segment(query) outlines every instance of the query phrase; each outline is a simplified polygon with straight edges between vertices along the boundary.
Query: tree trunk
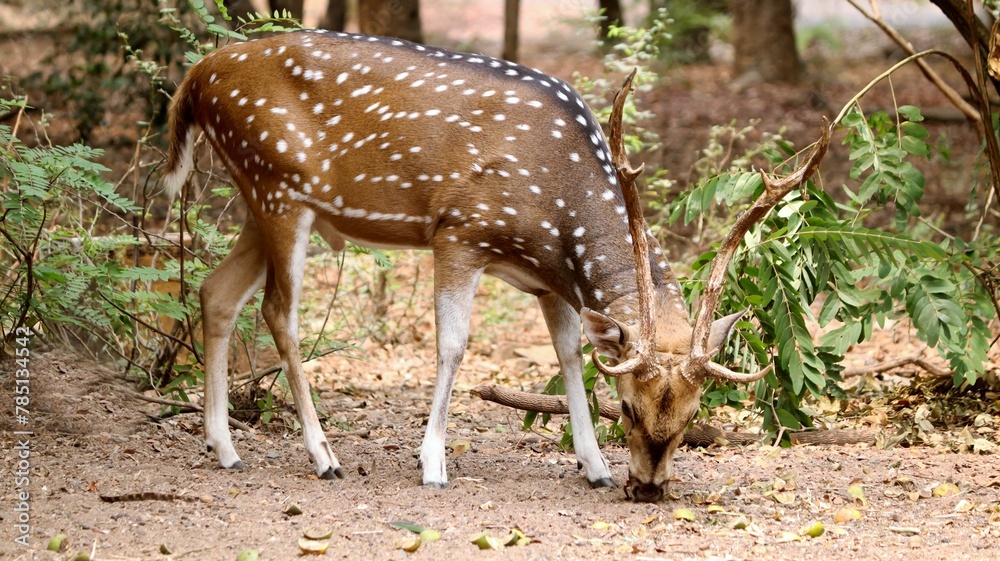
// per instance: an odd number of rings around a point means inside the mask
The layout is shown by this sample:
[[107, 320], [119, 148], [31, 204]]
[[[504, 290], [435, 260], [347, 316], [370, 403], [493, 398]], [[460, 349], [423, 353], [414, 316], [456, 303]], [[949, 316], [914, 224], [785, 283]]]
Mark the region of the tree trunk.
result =
[[329, 0], [328, 6], [324, 16], [319, 20], [318, 28], [336, 31], [343, 31], [345, 26], [347, 11], [347, 4], [346, 0]]
[[[973, 13], [970, 19], [968, 3], [964, 0], [931, 0], [946, 16], [972, 49], [978, 49], [984, 65], [988, 59], [991, 31], [989, 27]], [[1000, 94], [1000, 80], [988, 75], [996, 91]]]
[[390, 36], [419, 43], [423, 41], [420, 22], [419, 5], [419, 0], [359, 0], [359, 25], [361, 33]]
[[249, 0], [226, 0], [225, 5], [229, 15], [233, 18], [229, 25], [234, 28], [239, 25], [237, 18], [241, 17], [245, 20], [247, 19], [246, 14], [256, 11]]
[[520, 4], [519, 0], [505, 0], [504, 39], [502, 58], [516, 63], [518, 59], [518, 54], [519, 38], [518, 34], [519, 28], [519, 10]]
[[276, 11], [285, 10], [289, 11], [293, 17], [300, 21], [302, 20], [304, 10], [303, 9], [304, 0], [270, 0], [270, 5], [272, 12]]
[[612, 24], [619, 25], [623, 24], [623, 19], [622, 12], [619, 0], [599, 0], [599, 8], [601, 11], [602, 19], [600, 23], [600, 35], [599, 39], [602, 41], [607, 41], [608, 33]]
[[730, 7], [733, 21], [732, 34], [732, 43], [734, 50], [734, 75], [736, 79], [750, 82], [759, 81], [770, 83], [795, 83], [799, 81], [801, 64], [796, 48], [793, 24], [794, 15], [791, 0], [731, 0]]

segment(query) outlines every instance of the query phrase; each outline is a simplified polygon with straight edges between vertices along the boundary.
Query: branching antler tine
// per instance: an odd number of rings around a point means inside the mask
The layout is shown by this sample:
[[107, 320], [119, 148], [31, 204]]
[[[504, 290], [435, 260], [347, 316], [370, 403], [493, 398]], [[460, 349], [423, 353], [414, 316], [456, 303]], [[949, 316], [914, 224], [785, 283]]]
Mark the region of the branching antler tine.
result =
[[747, 383], [756, 381], [761, 379], [773, 370], [773, 364], [769, 364], [766, 368], [757, 372], [747, 373], [741, 373], [733, 371], [713, 361], [709, 361], [706, 365], [706, 376], [722, 380], [726, 380], [741, 383]]
[[[793, 172], [781, 180], [774, 181], [761, 171], [761, 176], [766, 189], [751, 206], [740, 216], [720, 247], [712, 262], [709, 276], [696, 317], [693, 331], [691, 352], [681, 374], [690, 381], [699, 383], [707, 375], [712, 375], [709, 371], [708, 341], [713, 317], [723, 286], [728, 266], [748, 230], [760, 220], [788, 193], [800, 186], [816, 172], [829, 147], [831, 127], [828, 120], [824, 117], [821, 136], [803, 163]], [[733, 373], [737, 376], [755, 376], [758, 374], [744, 375]]]
[[596, 350], [591, 353], [592, 360], [595, 367], [601, 374], [613, 377], [618, 377], [623, 375], [635, 373], [636, 369], [642, 366], [642, 361], [641, 357], [635, 357], [631, 359], [614, 366], [610, 366], [603, 363], [599, 360], [599, 354]]
[[624, 104], [638, 69], [634, 69], [623, 81], [622, 89], [615, 95], [609, 123], [609, 142], [613, 163], [617, 170], [617, 175], [624, 198], [636, 266], [636, 277], [640, 314], [640, 337], [642, 341], [638, 351], [643, 363], [651, 362], [655, 344], [654, 299], [654, 290], [648, 255], [647, 228], [643, 215], [643, 211], [635, 180], [642, 172], [644, 165], [632, 168], [624, 147], [622, 125]]

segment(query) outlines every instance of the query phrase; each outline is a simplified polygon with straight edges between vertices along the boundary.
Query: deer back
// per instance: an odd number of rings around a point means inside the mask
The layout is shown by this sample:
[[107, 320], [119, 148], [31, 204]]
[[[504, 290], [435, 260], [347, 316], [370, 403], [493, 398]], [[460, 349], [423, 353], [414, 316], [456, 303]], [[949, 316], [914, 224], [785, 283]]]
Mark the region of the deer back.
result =
[[[604, 134], [579, 94], [567, 83], [530, 68], [485, 56], [452, 52], [389, 38], [315, 31], [293, 33], [227, 46], [205, 57], [192, 68], [175, 98], [173, 155], [190, 151], [192, 124], [200, 125], [233, 176], [259, 223], [307, 206], [345, 238], [365, 246], [427, 248], [437, 251], [472, 251], [489, 258], [489, 271], [530, 292], [557, 292], [573, 305], [634, 317], [635, 276], [623, 199]], [[656, 284], [667, 289], [679, 320], [688, 322], [673, 279], [657, 245], [650, 256]], [[182, 173], [182, 157], [172, 157], [167, 167], [173, 179]]]

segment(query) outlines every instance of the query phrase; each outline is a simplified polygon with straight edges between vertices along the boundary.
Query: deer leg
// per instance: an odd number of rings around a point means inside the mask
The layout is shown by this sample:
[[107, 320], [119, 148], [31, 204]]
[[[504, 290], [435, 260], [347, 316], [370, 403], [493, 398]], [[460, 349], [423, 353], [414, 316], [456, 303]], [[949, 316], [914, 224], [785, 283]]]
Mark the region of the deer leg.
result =
[[583, 366], [580, 333], [580, 317], [576, 310], [557, 295], [551, 293], [539, 297], [538, 301], [542, 311], [562, 370], [573, 431], [573, 442], [579, 464], [584, 470], [591, 487], [611, 487], [616, 485], [611, 476], [608, 463], [600, 451], [594, 430], [584, 386], [582, 370]]
[[261, 311], [274, 339], [297, 410], [307, 451], [319, 477], [323, 479], [343, 478], [343, 471], [324, 434], [313, 404], [309, 385], [302, 367], [298, 336], [298, 307], [304, 271], [305, 255], [314, 214], [311, 210], [300, 211], [296, 218], [288, 214], [278, 217], [273, 217], [269, 224], [267, 235], [270, 264]]
[[225, 468], [243, 469], [244, 466], [234, 448], [228, 426], [228, 374], [229, 340], [236, 320], [245, 303], [263, 286], [267, 267], [259, 229], [251, 217], [245, 225], [233, 249], [214, 271], [203, 281], [200, 291], [203, 325], [205, 368], [204, 430], [208, 452], [214, 452], [221, 466]]
[[443, 489], [447, 485], [445, 441], [449, 404], [454, 378], [463, 358], [467, 342], [473, 298], [483, 267], [459, 262], [442, 257], [443, 251], [435, 251], [435, 314], [438, 363], [435, 389], [427, 426], [421, 448], [419, 464], [422, 468], [424, 485]]

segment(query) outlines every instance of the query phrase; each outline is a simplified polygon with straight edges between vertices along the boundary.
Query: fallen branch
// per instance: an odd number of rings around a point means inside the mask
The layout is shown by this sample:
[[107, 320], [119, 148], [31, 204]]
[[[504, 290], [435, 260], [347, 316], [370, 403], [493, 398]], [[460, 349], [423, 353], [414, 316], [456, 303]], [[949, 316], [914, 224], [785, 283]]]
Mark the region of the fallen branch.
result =
[[[126, 392], [129, 396], [142, 401], [176, 407], [186, 411], [197, 412], [203, 412], [203, 408], [197, 404], [157, 397], [148, 396], [134, 392]], [[327, 434], [327, 437], [333, 439], [355, 436], [364, 439], [370, 438], [370, 430], [366, 429], [361, 430], [347, 431], [340, 431]], [[252, 427], [232, 417], [228, 417], [229, 426], [248, 432], [253, 432]]]
[[917, 354], [893, 360], [883, 362], [876, 365], [870, 365], [844, 370], [841, 374], [842, 377], [846, 377], [887, 372], [904, 366], [913, 365], [917, 366], [935, 376], [942, 377], [953, 377], [953, 372], [933, 364], [922, 358], [922, 351]]
[[[539, 394], [519, 391], [493, 384], [482, 384], [469, 391], [474, 395], [484, 400], [521, 410], [552, 414], [568, 414], [569, 409], [565, 396]], [[715, 444], [725, 444], [746, 445], [760, 441], [763, 436], [758, 434], [726, 432], [711, 426], [696, 423], [685, 432], [683, 443], [689, 446], [709, 446]], [[791, 435], [792, 442], [798, 444], [825, 444], [834, 445], [864, 443], [874, 443], [876, 431], [821, 430], [796, 432]], [[614, 421], [620, 419], [621, 411], [619, 403], [598, 399], [601, 417]]]
[[[203, 412], [203, 408], [197, 404], [157, 397], [148, 396], [134, 392], [126, 392], [127, 395], [136, 399], [152, 403], [160, 404], [179, 408], [196, 412]], [[228, 417], [229, 426], [248, 432], [253, 432], [253, 429], [248, 425], [232, 417]]]

